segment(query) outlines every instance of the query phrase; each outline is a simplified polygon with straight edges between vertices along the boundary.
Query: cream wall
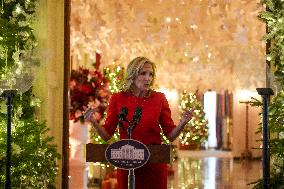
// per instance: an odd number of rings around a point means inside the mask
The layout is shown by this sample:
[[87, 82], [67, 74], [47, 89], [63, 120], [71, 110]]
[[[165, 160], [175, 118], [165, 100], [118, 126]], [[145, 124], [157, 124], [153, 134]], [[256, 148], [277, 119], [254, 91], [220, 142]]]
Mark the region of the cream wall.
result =
[[[42, 106], [38, 111], [38, 115], [41, 120], [46, 120], [48, 128], [50, 128], [50, 135], [56, 137], [54, 141], [57, 146], [60, 155], [62, 151], [63, 115], [63, 93], [64, 71], [64, 0], [39, 0], [38, 15], [38, 21], [35, 26], [36, 30], [35, 32], [37, 36], [38, 42], [39, 55], [41, 60], [41, 65], [38, 71], [34, 87], [35, 94], [42, 100]], [[62, 162], [58, 159], [59, 170], [55, 188], [61, 188]]]

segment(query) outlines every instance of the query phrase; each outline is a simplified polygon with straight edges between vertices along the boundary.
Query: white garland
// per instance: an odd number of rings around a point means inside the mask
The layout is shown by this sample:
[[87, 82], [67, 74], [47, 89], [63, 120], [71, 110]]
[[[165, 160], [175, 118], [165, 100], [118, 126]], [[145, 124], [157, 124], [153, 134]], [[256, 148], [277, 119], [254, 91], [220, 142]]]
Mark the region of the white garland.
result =
[[[95, 51], [100, 51], [102, 55], [102, 64], [106, 66], [113, 63], [125, 65], [133, 58], [139, 55], [147, 56], [163, 66], [159, 66], [159, 83], [168, 88], [190, 89], [194, 90], [198, 88], [202, 90], [210, 88], [219, 89], [235, 89], [244, 88], [253, 90], [257, 87], [263, 86], [265, 79], [265, 49], [260, 40], [265, 32], [265, 25], [258, 20], [257, 15], [262, 8], [256, 1], [232, 1], [228, 0], [222, 1], [202, 1], [198, 0], [188, 1], [139, 0], [135, 1], [126, 0], [108, 1], [95, 1], [73, 0], [71, 16], [71, 44], [73, 63], [86, 64], [86, 55], [90, 63], [95, 62]], [[171, 76], [172, 80], [168, 79], [169, 72], [177, 76]], [[176, 86], [177, 81], [180, 86]]]

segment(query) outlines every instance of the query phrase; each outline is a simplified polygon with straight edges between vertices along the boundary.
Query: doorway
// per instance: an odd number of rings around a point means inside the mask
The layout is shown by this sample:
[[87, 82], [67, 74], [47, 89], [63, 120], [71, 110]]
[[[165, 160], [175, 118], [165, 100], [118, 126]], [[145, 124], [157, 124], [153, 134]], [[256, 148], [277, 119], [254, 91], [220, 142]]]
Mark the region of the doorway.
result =
[[[96, 52], [101, 56], [100, 62], [102, 67], [120, 66], [124, 68], [129, 60], [138, 54], [147, 56], [159, 64], [158, 70], [159, 74], [158, 88], [169, 90], [174, 89], [178, 95], [185, 89], [192, 92], [198, 89], [205, 92], [209, 88], [219, 91], [225, 89], [235, 92], [243, 88], [254, 90], [255, 86], [264, 83], [262, 60], [264, 50], [259, 39], [265, 31], [262, 24], [257, 22], [255, 15], [248, 13], [253, 13], [260, 8], [252, 2], [248, 2], [245, 7], [238, 2], [232, 1], [217, 2], [213, 1], [194, 1], [190, 3], [183, 1], [170, 2], [162, 1], [143, 0], [134, 2], [120, 1], [110, 3], [106, 1], [90, 1], [88, 5], [85, 1], [71, 1], [67, 1], [66, 11], [70, 13], [70, 24], [66, 21], [66, 31], [70, 41], [64, 42], [71, 46], [71, 53], [65, 59], [75, 65], [80, 65], [91, 68], [96, 59]], [[174, 109], [175, 119], [178, 119], [178, 108]], [[63, 144], [69, 146], [65, 138]], [[66, 125], [70, 121], [67, 115]], [[67, 128], [64, 134], [69, 135]], [[217, 142], [212, 142], [213, 148]], [[238, 107], [234, 113], [238, 114]], [[66, 107], [69, 101], [65, 100]], [[63, 176], [68, 179], [68, 174]], [[208, 111], [212, 112], [212, 108]], [[68, 70], [70, 71], [70, 64]]]

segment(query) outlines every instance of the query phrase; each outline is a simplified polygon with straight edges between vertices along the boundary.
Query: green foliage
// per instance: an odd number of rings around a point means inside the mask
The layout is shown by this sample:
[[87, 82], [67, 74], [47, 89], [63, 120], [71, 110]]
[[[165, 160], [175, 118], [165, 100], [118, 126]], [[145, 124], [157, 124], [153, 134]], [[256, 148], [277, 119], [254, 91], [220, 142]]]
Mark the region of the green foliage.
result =
[[[55, 188], [55, 179], [57, 172], [56, 160], [60, 157], [57, 152], [56, 147], [52, 142], [54, 137], [47, 136], [49, 135], [45, 122], [40, 122], [36, 119], [35, 110], [40, 101], [35, 97], [31, 89], [22, 94], [17, 94], [12, 100], [12, 141], [11, 170], [12, 188], [28, 188], [32, 189], [45, 188]], [[30, 54], [36, 45], [36, 40], [33, 32], [32, 25], [35, 14], [35, 9], [37, 5], [37, 0], [5, 0], [0, 2], [0, 80], [12, 80], [11, 75], [11, 69], [16, 65], [21, 68], [33, 63], [32, 61], [21, 62], [20, 58], [25, 55]], [[4, 188], [5, 179], [6, 149], [6, 108], [5, 99], [0, 99], [0, 184], [0, 188]]]
[[[284, 170], [282, 166], [279, 166], [275, 165], [276, 169], [274, 168], [271, 173], [269, 183], [270, 188], [273, 189], [282, 189], [284, 185], [283, 174], [284, 176]], [[254, 184], [253, 189], [262, 189], [263, 187], [263, 181], [264, 180], [260, 179], [259, 180], [253, 183], [251, 183], [249, 184]]]
[[117, 65], [115, 65], [111, 67], [106, 67], [103, 69], [103, 73], [104, 77], [106, 77], [109, 83], [109, 89], [111, 93], [119, 92], [121, 87], [124, 74], [124, 67]]
[[[56, 148], [52, 143], [53, 137], [48, 136], [48, 129], [45, 124], [46, 123], [41, 123], [32, 118], [28, 119], [19, 119], [13, 116], [12, 131], [12, 141], [11, 170], [12, 188], [55, 188], [54, 184], [57, 170], [56, 164], [56, 160], [59, 156], [56, 150]], [[0, 126], [0, 164], [5, 165], [5, 154], [4, 154], [6, 147], [6, 124], [5, 119], [1, 119]], [[5, 177], [5, 166], [1, 166], [0, 167], [0, 188], [4, 187]]]
[[[21, 118], [24, 119], [29, 119], [34, 117], [35, 108], [36, 108], [35, 106], [31, 104], [31, 103], [35, 97], [32, 93], [32, 89], [28, 90], [28, 91], [21, 95], [16, 95], [13, 99], [12, 103], [14, 111], [15, 110], [19, 110], [20, 108], [21, 114]], [[16, 113], [15, 111], [14, 113]]]
[[[270, 188], [277, 189], [283, 188], [284, 184], [284, 179], [283, 175], [284, 171], [284, 135], [284, 102], [283, 104], [284, 96], [284, 90], [280, 90], [274, 98], [273, 96], [271, 103], [269, 104], [268, 121], [268, 125], [270, 134], [269, 147], [270, 151], [269, 151], [272, 162], [271, 165], [272, 168], [270, 176]], [[261, 179], [254, 183], [254, 189], [262, 189], [263, 180]], [[253, 98], [250, 104], [253, 106], [262, 106], [262, 102], [258, 100]], [[260, 121], [260, 127], [258, 132], [262, 132], [262, 121]], [[262, 117], [262, 113], [260, 113], [260, 117]]]
[[[284, 187], [284, 135], [284, 102], [284, 58], [284, 0], [263, 0], [260, 2], [266, 6], [266, 10], [262, 11], [259, 15], [260, 19], [267, 24], [267, 33], [264, 37], [264, 40], [267, 41], [269, 54], [267, 54], [267, 59], [272, 67], [275, 78], [275, 84], [277, 87], [276, 95], [271, 99], [271, 103], [269, 105], [268, 120], [268, 124], [271, 138], [269, 142], [271, 162], [270, 187], [276, 189]], [[261, 189], [263, 180], [260, 180], [255, 183], [254, 188], [257, 189]], [[252, 105], [256, 106], [260, 106], [263, 104], [259, 101], [253, 98]], [[261, 131], [262, 127], [258, 130]]]
[[259, 18], [267, 24], [267, 33], [264, 37], [264, 39], [269, 44], [269, 53], [267, 56], [267, 58], [274, 67], [275, 68], [274, 73], [276, 79], [280, 84], [282, 87], [284, 84], [284, 71], [283, 73], [284, 67], [284, 22], [284, 2], [281, 0], [263, 0], [262, 3], [266, 5], [266, 10], [262, 12], [259, 14]]
[[9, 68], [15, 64], [15, 62], [13, 58], [13, 54], [18, 50], [30, 50], [34, 48], [35, 43], [35, 39], [31, 25], [32, 21], [34, 18], [34, 14], [37, 0], [21, 0], [15, 1], [9, 0], [11, 1], [2, 1], [4, 6], [0, 5], [0, 74], [7, 70], [7, 66]]
[[[273, 101], [269, 104], [268, 121], [268, 125], [270, 133], [271, 138], [269, 142], [270, 152], [270, 156], [277, 159], [284, 159], [284, 139], [283, 135], [284, 129], [284, 106], [283, 102], [284, 96], [284, 91], [279, 91], [276, 96], [271, 100]], [[254, 98], [252, 98], [252, 100], [250, 104], [253, 106], [262, 106], [262, 102]], [[262, 128], [260, 127], [258, 132], [261, 132]], [[260, 113], [261, 118], [262, 117], [262, 113]], [[262, 126], [262, 122], [259, 125]]]

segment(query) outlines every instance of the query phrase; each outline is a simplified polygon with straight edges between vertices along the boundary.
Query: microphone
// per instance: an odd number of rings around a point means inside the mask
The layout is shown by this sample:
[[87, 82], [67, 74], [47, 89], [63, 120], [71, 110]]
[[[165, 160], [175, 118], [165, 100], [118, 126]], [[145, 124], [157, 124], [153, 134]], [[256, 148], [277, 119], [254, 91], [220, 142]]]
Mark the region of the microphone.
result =
[[118, 116], [118, 118], [120, 122], [123, 121], [127, 121], [126, 117], [128, 113], [128, 108], [127, 107], [123, 107], [119, 113]]
[[142, 108], [140, 107], [136, 107], [135, 111], [133, 115], [133, 130], [135, 128], [137, 124], [140, 120], [142, 115]]

